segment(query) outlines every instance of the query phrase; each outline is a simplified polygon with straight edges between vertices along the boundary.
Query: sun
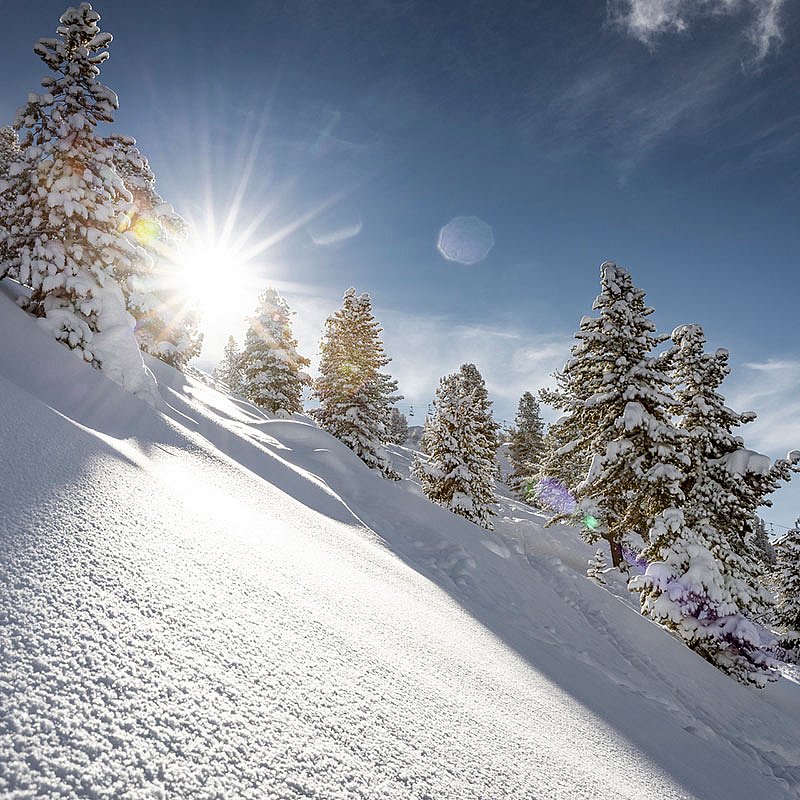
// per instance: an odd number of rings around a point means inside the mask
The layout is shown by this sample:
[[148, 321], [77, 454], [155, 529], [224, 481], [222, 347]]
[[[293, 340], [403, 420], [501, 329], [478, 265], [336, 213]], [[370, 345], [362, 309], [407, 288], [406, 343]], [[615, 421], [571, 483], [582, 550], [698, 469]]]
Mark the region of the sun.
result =
[[216, 244], [195, 241], [187, 243], [180, 253], [179, 259], [182, 289], [189, 302], [203, 309], [213, 308], [223, 292], [241, 271], [241, 265], [236, 254]]
[[255, 267], [237, 249], [222, 242], [191, 237], [180, 249], [178, 259], [181, 290], [188, 303], [199, 311], [205, 324], [224, 323], [233, 324], [251, 312], [255, 301], [252, 293], [255, 280]]

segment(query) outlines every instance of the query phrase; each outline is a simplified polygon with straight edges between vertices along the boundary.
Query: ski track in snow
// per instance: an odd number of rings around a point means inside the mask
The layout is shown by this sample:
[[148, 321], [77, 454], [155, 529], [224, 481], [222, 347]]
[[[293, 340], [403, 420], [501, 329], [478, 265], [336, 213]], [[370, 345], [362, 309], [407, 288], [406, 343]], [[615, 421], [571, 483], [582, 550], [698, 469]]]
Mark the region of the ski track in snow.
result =
[[[596, 587], [581, 574], [593, 551], [566, 528], [543, 529], [540, 515], [505, 497], [495, 533], [487, 533], [426, 502], [413, 482], [390, 483], [365, 469], [351, 452], [303, 419], [272, 421], [251, 406], [150, 360], [164, 400], [160, 413], [129, 396], [40, 333], [32, 321], [0, 295], [0, 678], [0, 797], [388, 798], [536, 798], [780, 799], [800, 797], [799, 686], [785, 679], [761, 692], [736, 685], [635, 612], [620, 586]], [[411, 451], [391, 448], [398, 468], [407, 472]]]

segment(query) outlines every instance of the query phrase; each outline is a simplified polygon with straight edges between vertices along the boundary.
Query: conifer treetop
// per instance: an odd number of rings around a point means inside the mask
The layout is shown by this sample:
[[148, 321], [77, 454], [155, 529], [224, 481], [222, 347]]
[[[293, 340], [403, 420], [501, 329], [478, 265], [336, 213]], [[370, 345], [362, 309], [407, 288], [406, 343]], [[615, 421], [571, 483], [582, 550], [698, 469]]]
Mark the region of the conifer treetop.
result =
[[98, 24], [101, 16], [85, 1], [77, 7], [69, 7], [62, 16], [54, 38], [42, 38], [34, 45], [34, 51], [57, 76], [45, 76], [41, 82], [46, 94], [41, 96], [31, 95], [29, 104], [19, 112], [15, 124], [17, 128], [30, 128], [41, 119], [35, 110], [39, 104], [49, 104], [55, 96], [59, 98], [53, 118], [55, 123], [60, 124], [59, 135], [64, 136], [68, 129], [81, 132], [86, 126], [93, 127], [99, 122], [112, 122], [118, 105], [117, 95], [108, 87], [96, 80], [100, 72], [100, 66], [109, 56], [107, 49], [113, 38], [110, 33], [101, 31]]

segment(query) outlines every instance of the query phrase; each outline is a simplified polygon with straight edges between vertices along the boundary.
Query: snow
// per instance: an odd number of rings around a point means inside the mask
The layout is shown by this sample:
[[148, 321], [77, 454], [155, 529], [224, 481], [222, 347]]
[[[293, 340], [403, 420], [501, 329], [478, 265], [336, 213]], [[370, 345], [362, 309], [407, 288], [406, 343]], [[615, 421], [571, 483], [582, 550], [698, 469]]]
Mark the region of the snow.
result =
[[771, 465], [771, 459], [767, 456], [752, 450], [741, 448], [723, 457], [722, 461], [729, 472], [736, 475], [744, 475], [748, 474], [765, 475], [769, 472]]
[[[503, 496], [493, 535], [428, 502], [413, 481], [385, 481], [342, 444], [299, 415], [281, 421], [146, 356], [161, 397], [157, 408], [133, 396], [50, 338], [5, 295], [0, 284], [0, 704], [0, 795], [61, 797], [414, 798], [638, 798], [724, 800], [800, 797], [800, 687], [791, 674], [760, 692], [733, 682], [639, 614], [619, 579], [607, 572], [608, 587], [598, 587], [583, 574], [594, 552], [571, 527], [543, 529], [544, 518], [525, 504]], [[395, 468], [407, 476], [413, 450], [391, 447]]]

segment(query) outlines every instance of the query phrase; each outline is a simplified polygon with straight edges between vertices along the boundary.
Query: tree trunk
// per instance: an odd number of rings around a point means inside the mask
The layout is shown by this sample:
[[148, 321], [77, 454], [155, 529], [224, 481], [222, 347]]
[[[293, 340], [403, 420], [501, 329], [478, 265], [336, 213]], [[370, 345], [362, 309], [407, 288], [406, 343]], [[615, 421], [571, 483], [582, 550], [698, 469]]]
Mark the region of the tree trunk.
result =
[[611, 553], [612, 563], [615, 568], [621, 569], [621, 565], [623, 564], [623, 557], [621, 544], [617, 541], [613, 540], [609, 540], [610, 551]]

